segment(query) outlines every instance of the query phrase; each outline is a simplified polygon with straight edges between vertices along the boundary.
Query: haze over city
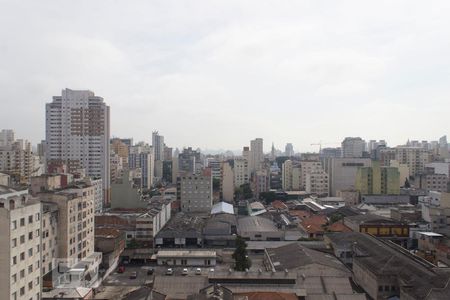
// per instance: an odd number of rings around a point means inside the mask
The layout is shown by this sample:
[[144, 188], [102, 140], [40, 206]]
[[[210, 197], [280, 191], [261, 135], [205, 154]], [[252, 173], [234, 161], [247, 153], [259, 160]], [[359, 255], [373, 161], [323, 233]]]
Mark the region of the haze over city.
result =
[[135, 1], [131, 3], [114, 1], [1, 1], [0, 20], [0, 34], [3, 42], [0, 47], [0, 87], [2, 91], [0, 117], [2, 128], [14, 128], [18, 136], [25, 137], [36, 143], [45, 138], [44, 106], [64, 88], [90, 90], [103, 97], [111, 108], [111, 135], [149, 141], [153, 130], [159, 130], [174, 147], [192, 146], [204, 149], [240, 149], [256, 136], [265, 139], [264, 151], [270, 151], [271, 141], [281, 150], [287, 142], [293, 143], [296, 151], [318, 151], [317, 146], [310, 146], [320, 140], [337, 147], [345, 136], [361, 136], [367, 140], [383, 138], [391, 145], [405, 144], [407, 138], [419, 140], [434, 140], [447, 132], [449, 107], [450, 23], [448, 1], [436, 1], [432, 4], [420, 1], [282, 1], [199, 1], [191, 2], [169, 1]]

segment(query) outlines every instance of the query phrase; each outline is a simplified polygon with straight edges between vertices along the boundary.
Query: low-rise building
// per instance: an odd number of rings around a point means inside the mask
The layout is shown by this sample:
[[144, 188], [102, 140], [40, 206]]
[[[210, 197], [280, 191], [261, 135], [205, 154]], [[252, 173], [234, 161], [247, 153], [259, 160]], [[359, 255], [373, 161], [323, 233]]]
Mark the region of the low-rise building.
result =
[[158, 265], [179, 266], [191, 266], [189, 267], [198, 266], [216, 266], [216, 251], [210, 250], [159, 250], [156, 255], [157, 263]]

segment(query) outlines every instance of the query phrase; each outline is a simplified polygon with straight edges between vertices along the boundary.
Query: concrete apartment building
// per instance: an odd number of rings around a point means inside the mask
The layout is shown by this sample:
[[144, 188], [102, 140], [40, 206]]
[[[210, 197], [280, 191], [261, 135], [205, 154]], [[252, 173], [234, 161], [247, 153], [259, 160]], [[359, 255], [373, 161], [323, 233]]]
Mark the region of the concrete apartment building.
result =
[[177, 184], [178, 186], [178, 190], [177, 194], [181, 203], [181, 211], [188, 213], [196, 212], [199, 213], [209, 213], [211, 209], [212, 205], [213, 198], [212, 189], [212, 176], [196, 175], [187, 175], [179, 177]]
[[17, 191], [4, 186], [0, 186], [0, 228], [2, 228], [2, 233], [0, 236], [0, 264], [2, 267], [2, 272], [0, 272], [0, 299], [27, 299], [37, 300], [41, 299], [41, 280], [42, 276], [41, 269], [41, 203], [35, 199], [28, 197], [28, 190]]
[[414, 187], [415, 187], [419, 189], [423, 189], [428, 191], [447, 192], [448, 190], [448, 178], [446, 175], [442, 174], [417, 174], [415, 177], [414, 183]]
[[19, 184], [27, 184], [30, 177], [36, 175], [40, 172], [39, 158], [33, 154], [31, 144], [28, 140], [15, 139], [13, 130], [2, 130], [0, 136], [0, 172], [6, 172], [11, 176], [11, 180]]
[[200, 156], [200, 152], [193, 150], [192, 147], [190, 147], [183, 149], [183, 150], [178, 156], [178, 172], [180, 173], [191, 174], [196, 174], [199, 170], [197, 166], [201, 161]]
[[250, 142], [249, 164], [250, 173], [252, 173], [258, 170], [260, 170], [264, 161], [263, 144], [263, 139], [261, 138], [256, 138]]
[[282, 165], [282, 189], [285, 191], [290, 191], [293, 189], [293, 185], [292, 181], [293, 177], [293, 162], [290, 160], [286, 160]]
[[234, 198], [235, 185], [234, 182], [234, 173], [232, 168], [229, 162], [222, 162], [221, 169], [222, 174], [221, 175], [221, 198], [225, 201], [231, 203], [233, 202]]
[[379, 162], [372, 162], [372, 167], [362, 167], [357, 170], [355, 186], [355, 189], [359, 191], [361, 195], [385, 194], [392, 195], [400, 193], [400, 173], [397, 168], [389, 167], [380, 167]]
[[52, 275], [52, 287], [62, 286], [71, 288], [80, 286], [89, 287], [93, 285], [98, 279], [98, 272], [102, 257], [101, 253], [94, 252], [94, 212], [95, 186], [91, 186], [83, 182], [78, 182], [63, 190], [52, 192], [45, 192], [38, 194], [41, 201], [49, 205], [52, 204], [57, 207], [58, 217], [56, 246], [57, 256], [53, 268], [58, 268], [53, 270]]
[[310, 193], [322, 196], [327, 196], [329, 192], [329, 181], [328, 174], [327, 174], [323, 171], [319, 171], [315, 172], [311, 172], [306, 174], [305, 183], [305, 192]]
[[305, 190], [306, 188], [306, 178], [307, 174], [312, 173], [314, 173], [323, 171], [322, 165], [320, 161], [307, 160], [304, 160], [300, 161], [300, 179], [299, 177], [300, 185], [299, 190]]
[[395, 148], [396, 152], [396, 160], [401, 164], [406, 164], [409, 169], [409, 176], [413, 176], [420, 173], [423, 173], [426, 164], [430, 162], [430, 155], [429, 151], [421, 147], [416, 147], [400, 146]]
[[54, 96], [52, 102], [46, 104], [46, 156], [47, 168], [51, 167], [54, 163], [59, 164], [63, 162], [69, 167], [69, 174], [78, 169], [84, 169], [87, 175], [93, 178], [102, 178], [104, 200], [106, 205], [109, 205], [110, 197], [110, 108], [105, 103], [102, 97], [96, 96], [93, 92], [85, 90], [76, 90], [64, 89], [61, 96]]
[[59, 258], [58, 247], [58, 206], [54, 203], [45, 202], [41, 202], [42, 206], [41, 243], [41, 262], [42, 275], [46, 274], [53, 270], [56, 265], [54, 265], [54, 259]]
[[342, 157], [345, 158], [359, 158], [363, 157], [363, 153], [365, 152], [366, 144], [364, 140], [359, 137], [346, 137], [342, 143], [341, 145], [342, 153]]
[[249, 162], [244, 158], [235, 158], [234, 161], [233, 171], [234, 175], [234, 185], [235, 187], [239, 187], [242, 185], [250, 182], [250, 175]]
[[370, 167], [372, 162], [369, 158], [332, 158], [327, 162], [329, 162], [328, 169], [329, 178], [330, 196], [337, 196], [337, 191], [342, 190], [354, 189], [355, 185], [358, 168], [365, 167]]
[[140, 144], [130, 148], [129, 155], [129, 169], [131, 170], [136, 169], [140, 169], [141, 173], [141, 188], [151, 188], [154, 183], [154, 171], [155, 161], [154, 150], [151, 146], [144, 144]]
[[270, 190], [270, 175], [268, 171], [266, 170], [258, 170], [252, 178], [253, 179], [252, 186], [252, 190], [254, 191], [254, 195], [256, 199], [260, 199], [259, 198], [260, 193], [267, 192]]
[[129, 147], [128, 145], [124, 143], [121, 139], [117, 138], [115, 138], [111, 140], [111, 151], [118, 155], [118, 157], [122, 160], [122, 164], [124, 168], [128, 168]]

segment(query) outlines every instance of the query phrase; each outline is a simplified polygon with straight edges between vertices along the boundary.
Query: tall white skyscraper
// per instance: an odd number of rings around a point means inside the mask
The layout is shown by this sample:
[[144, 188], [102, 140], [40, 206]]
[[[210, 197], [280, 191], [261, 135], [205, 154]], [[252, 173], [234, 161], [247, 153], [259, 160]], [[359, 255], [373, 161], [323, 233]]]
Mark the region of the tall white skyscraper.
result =
[[55, 165], [62, 164], [66, 164], [70, 172], [79, 169], [84, 169], [87, 175], [94, 178], [101, 178], [103, 186], [103, 196], [105, 200], [105, 204], [109, 204], [110, 194], [110, 149], [109, 145], [110, 133], [110, 108], [105, 103], [103, 98], [96, 96], [92, 91], [84, 90], [76, 90], [64, 89], [61, 96], [54, 96], [52, 102], [46, 104], [46, 160], [48, 169]]
[[159, 135], [158, 131], [154, 131], [152, 134], [152, 145], [154, 150], [155, 160], [156, 161], [163, 161], [164, 159], [164, 136], [160, 135]]
[[250, 168], [251, 172], [253, 172], [261, 169], [262, 165], [263, 160], [264, 162], [263, 143], [263, 139], [261, 138], [257, 138], [253, 140], [251, 140], [250, 147]]

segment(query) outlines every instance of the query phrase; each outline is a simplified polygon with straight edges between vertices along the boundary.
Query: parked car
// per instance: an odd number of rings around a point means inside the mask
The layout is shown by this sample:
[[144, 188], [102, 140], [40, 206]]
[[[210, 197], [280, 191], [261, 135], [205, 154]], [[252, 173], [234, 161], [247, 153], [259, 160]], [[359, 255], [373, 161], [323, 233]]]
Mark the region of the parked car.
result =
[[182, 271], [182, 275], [184, 276], [188, 275], [188, 269], [186, 268], [185, 267]]
[[166, 275], [171, 276], [169, 275], [173, 275], [173, 269], [172, 268], [168, 268], [165, 274]]
[[131, 273], [129, 278], [132, 279], [136, 279], [137, 277], [137, 272], [135, 271]]
[[125, 267], [123, 266], [119, 266], [118, 269], [118, 271], [116, 272], [120, 273], [124, 273], [125, 271]]
[[201, 268], [196, 268], [195, 273], [195, 275], [201, 275], [202, 271]]
[[147, 271], [147, 275], [152, 275], [154, 273], [154, 269], [153, 268], [149, 268]]

